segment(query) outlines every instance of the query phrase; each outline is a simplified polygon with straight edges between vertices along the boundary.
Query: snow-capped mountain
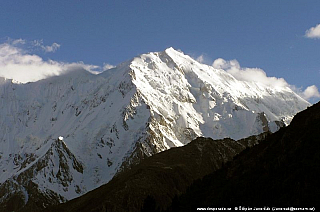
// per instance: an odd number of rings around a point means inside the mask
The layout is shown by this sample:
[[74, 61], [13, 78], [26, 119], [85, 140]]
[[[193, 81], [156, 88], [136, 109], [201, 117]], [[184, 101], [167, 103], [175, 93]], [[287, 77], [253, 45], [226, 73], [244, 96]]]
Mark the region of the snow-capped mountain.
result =
[[215, 139], [227, 137], [238, 139], [268, 131], [276, 131], [280, 126], [288, 124], [296, 113], [311, 105], [287, 87], [269, 87], [260, 83], [239, 81], [226, 72], [200, 63], [176, 50], [169, 48], [162, 52], [144, 54], [96, 76], [84, 70], [72, 70], [65, 74], [26, 84], [16, 84], [11, 80], [0, 78], [0, 191], [5, 190], [8, 195], [0, 200], [16, 193], [23, 194], [26, 204], [29, 197], [26, 188], [30, 181], [37, 186], [38, 191], [62, 201], [72, 199], [108, 182], [116, 173], [137, 162], [142, 158], [173, 147], [182, 146], [199, 136], [205, 136]]

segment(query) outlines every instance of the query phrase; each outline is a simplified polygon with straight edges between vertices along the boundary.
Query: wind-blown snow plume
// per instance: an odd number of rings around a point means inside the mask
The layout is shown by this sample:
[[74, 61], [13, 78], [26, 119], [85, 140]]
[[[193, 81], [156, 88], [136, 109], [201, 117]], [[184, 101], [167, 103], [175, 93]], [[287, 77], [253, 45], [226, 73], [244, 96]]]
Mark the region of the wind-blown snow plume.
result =
[[104, 63], [103, 67], [103, 71], [105, 71], [115, 67], [116, 66], [106, 63]]
[[204, 63], [204, 55], [203, 54], [201, 55], [195, 59], [197, 60], [197, 61], [201, 63]]

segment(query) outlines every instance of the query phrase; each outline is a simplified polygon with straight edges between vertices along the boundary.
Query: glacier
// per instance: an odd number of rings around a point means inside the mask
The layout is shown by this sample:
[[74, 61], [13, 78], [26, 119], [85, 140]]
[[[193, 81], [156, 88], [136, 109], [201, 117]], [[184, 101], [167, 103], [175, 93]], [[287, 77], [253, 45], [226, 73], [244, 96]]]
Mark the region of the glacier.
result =
[[11, 79], [0, 78], [0, 188], [12, 184], [28, 198], [26, 188], [30, 181], [38, 186], [38, 190], [49, 197], [55, 197], [61, 202], [77, 197], [108, 182], [114, 176], [144, 158], [173, 147], [183, 146], [199, 136], [210, 137], [214, 139], [226, 138], [239, 139], [269, 131], [274, 132], [283, 126], [288, 125], [296, 113], [311, 105], [288, 87], [272, 87], [256, 82], [239, 81], [227, 72], [198, 62], [187, 55], [170, 47], [162, 52], [153, 52], [140, 55], [98, 75], [92, 74], [83, 69], [72, 70], [59, 76], [55, 76], [32, 83], [20, 84]]

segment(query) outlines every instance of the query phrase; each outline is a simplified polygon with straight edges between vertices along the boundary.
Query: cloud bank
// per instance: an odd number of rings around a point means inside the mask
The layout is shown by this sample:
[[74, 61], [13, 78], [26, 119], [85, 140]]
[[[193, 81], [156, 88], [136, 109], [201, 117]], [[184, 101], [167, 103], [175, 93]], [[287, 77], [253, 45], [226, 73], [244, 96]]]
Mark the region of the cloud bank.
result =
[[314, 27], [309, 28], [311, 29], [306, 30], [305, 35], [305, 37], [310, 38], [318, 38], [319, 40], [320, 36], [320, 24], [319, 24]]
[[287, 83], [283, 78], [269, 77], [267, 75], [264, 70], [263, 70], [259, 68], [242, 68], [237, 60], [233, 60], [227, 61], [221, 58], [219, 58], [214, 61], [212, 65], [213, 67], [218, 69], [222, 69], [234, 76], [237, 80], [251, 82], [257, 82], [268, 86], [277, 87], [289, 87], [292, 89], [297, 93], [303, 98], [307, 100], [309, 100], [312, 98], [320, 98], [320, 94], [316, 86], [314, 85], [308, 87], [303, 91], [302, 91]]
[[[21, 83], [34, 82], [48, 77], [53, 76], [59, 75], [66, 72], [71, 68], [82, 68], [92, 73], [97, 74], [103, 70], [100, 66], [85, 64], [83, 62], [71, 63], [64, 63], [56, 61], [50, 60], [43, 60], [40, 56], [30, 53], [19, 46], [26, 45], [26, 41], [22, 39], [18, 39], [16, 40], [8, 40], [6, 43], [0, 44], [0, 77], [4, 77]], [[44, 46], [42, 41], [41, 43], [35, 44], [46, 52], [54, 52], [61, 46], [55, 43], [50, 46]]]
[[226, 71], [232, 75], [237, 79], [241, 81], [245, 81], [252, 82], [252, 81], [261, 83], [269, 86], [282, 87], [288, 87], [289, 85], [283, 78], [269, 77], [266, 74], [262, 69], [256, 68], [242, 68], [237, 60], [233, 60], [227, 61], [221, 58], [219, 58], [214, 61], [212, 65], [213, 67], [218, 69], [222, 69]]
[[316, 98], [320, 98], [320, 94], [317, 87], [314, 85], [308, 87], [304, 90], [303, 95], [303, 97], [306, 99]]

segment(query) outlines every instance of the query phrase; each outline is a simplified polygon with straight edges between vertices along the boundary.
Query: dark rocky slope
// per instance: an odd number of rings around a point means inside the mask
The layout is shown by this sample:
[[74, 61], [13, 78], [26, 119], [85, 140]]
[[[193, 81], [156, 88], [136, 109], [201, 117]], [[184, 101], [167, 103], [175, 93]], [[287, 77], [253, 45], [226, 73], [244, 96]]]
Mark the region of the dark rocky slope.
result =
[[171, 210], [178, 211], [193, 211], [200, 207], [217, 207], [222, 206], [226, 207], [235, 206], [267, 206], [271, 207], [276, 206], [291, 206], [314, 207], [318, 204], [320, 197], [319, 177], [320, 169], [320, 102], [295, 116], [290, 126], [283, 128], [254, 147], [246, 150], [234, 158], [234, 160], [218, 171], [205, 177], [201, 180], [197, 181], [189, 188], [187, 193], [173, 203]]
[[237, 141], [231, 139], [215, 140], [208, 138], [198, 138], [184, 147], [174, 148], [145, 159], [138, 165], [129, 170], [123, 172], [114, 178], [107, 184], [81, 197], [47, 210], [48, 211], [140, 211], [143, 206], [144, 200], [148, 197], [155, 199], [157, 207], [164, 209], [170, 205], [174, 197], [185, 192], [187, 187], [191, 185], [193, 181], [202, 177], [218, 169], [226, 162], [232, 160], [233, 157], [246, 148], [256, 144], [267, 135], [266, 133], [259, 136], [252, 136], [248, 138]]

